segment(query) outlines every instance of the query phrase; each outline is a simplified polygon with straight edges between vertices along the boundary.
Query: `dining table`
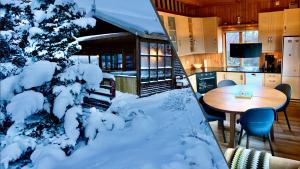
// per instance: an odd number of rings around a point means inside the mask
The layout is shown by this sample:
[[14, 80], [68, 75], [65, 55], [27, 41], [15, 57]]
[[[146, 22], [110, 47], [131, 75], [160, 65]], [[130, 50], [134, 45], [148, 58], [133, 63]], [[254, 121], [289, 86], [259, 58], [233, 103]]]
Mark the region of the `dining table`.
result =
[[286, 102], [287, 98], [285, 94], [273, 88], [260, 86], [256, 85], [236, 85], [232, 86], [221, 87], [211, 90], [204, 94], [203, 98], [205, 103], [211, 108], [216, 110], [221, 113], [225, 112], [225, 113], [229, 114], [230, 118], [230, 137], [228, 145], [229, 148], [235, 148], [236, 124], [236, 118], [237, 114], [241, 115], [249, 109], [255, 108], [270, 107], [276, 109], [280, 108]]

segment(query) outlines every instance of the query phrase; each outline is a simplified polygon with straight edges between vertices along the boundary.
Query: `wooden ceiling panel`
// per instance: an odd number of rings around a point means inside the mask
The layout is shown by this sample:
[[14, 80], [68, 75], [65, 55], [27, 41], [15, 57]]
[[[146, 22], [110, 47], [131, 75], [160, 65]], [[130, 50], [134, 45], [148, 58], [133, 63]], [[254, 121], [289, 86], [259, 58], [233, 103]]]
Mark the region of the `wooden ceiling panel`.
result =
[[241, 1], [239, 0], [178, 0], [178, 1], [188, 4], [195, 5], [203, 7], [204, 6], [209, 6], [222, 5], [226, 5], [235, 3]]

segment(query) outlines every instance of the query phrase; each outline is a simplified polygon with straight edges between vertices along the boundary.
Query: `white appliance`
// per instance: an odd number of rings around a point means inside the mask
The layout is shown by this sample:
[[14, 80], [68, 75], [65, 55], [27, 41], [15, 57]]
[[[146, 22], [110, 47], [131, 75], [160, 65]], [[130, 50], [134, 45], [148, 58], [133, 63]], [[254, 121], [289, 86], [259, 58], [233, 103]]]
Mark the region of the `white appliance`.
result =
[[252, 85], [259, 86], [263, 86], [263, 80], [264, 78], [263, 73], [246, 73], [246, 85]]
[[287, 83], [291, 85], [292, 87], [292, 99], [300, 99], [300, 37], [284, 37], [283, 44], [284, 42], [283, 52], [282, 71], [282, 83]]

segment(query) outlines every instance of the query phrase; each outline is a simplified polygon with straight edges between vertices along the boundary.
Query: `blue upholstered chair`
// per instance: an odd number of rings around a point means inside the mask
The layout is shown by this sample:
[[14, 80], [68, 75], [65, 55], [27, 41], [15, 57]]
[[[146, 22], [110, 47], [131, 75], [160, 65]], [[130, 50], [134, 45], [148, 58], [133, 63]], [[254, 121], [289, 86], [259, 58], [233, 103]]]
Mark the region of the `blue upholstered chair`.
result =
[[221, 130], [222, 129], [224, 143], [226, 143], [225, 129], [224, 124], [225, 119], [226, 121], [226, 116], [224, 112], [219, 112], [210, 108], [204, 101], [202, 95], [196, 95], [199, 101], [202, 111], [208, 122], [214, 121], [218, 121], [221, 126]]
[[219, 89], [219, 87], [232, 86], [237, 84], [232, 80], [223, 80], [219, 82], [217, 86], [218, 86]]
[[286, 109], [288, 106], [291, 99], [291, 95], [292, 91], [291, 86], [288, 84], [281, 84], [277, 86], [274, 88], [282, 92], [286, 95], [287, 99], [287, 100], [284, 105], [280, 107], [280, 108], [276, 110], [277, 114], [276, 112], [276, 119], [278, 122], [278, 112], [284, 112], [284, 113], [286, 120], [289, 130], [291, 130], [290, 124], [288, 118], [286, 111]]
[[256, 136], [260, 137], [267, 138], [270, 148], [272, 155], [274, 155], [270, 136], [270, 132], [272, 128], [275, 116], [275, 110], [272, 108], [257, 108], [253, 109], [250, 109], [246, 111], [246, 112], [242, 114], [240, 119], [241, 129], [240, 136], [238, 142], [239, 146], [242, 138], [243, 132], [245, 130], [247, 138], [246, 144], [246, 148], [249, 148], [249, 136]]

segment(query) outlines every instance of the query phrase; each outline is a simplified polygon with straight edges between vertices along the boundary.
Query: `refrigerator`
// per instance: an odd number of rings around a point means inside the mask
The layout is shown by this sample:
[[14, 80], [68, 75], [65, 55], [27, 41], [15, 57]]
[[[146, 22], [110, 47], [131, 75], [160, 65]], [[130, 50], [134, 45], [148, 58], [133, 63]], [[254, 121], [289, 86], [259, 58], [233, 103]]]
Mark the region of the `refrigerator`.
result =
[[283, 42], [283, 51], [282, 70], [282, 83], [286, 83], [291, 85], [292, 89], [292, 99], [300, 99], [300, 37], [284, 37]]

